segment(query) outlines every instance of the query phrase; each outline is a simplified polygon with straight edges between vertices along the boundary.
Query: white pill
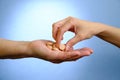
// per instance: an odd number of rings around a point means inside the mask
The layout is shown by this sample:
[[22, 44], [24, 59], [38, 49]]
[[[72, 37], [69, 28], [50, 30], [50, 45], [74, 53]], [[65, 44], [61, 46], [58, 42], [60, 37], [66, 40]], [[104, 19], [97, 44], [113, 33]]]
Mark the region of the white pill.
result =
[[62, 51], [66, 50], [65, 49], [65, 44], [60, 44], [59, 49]]

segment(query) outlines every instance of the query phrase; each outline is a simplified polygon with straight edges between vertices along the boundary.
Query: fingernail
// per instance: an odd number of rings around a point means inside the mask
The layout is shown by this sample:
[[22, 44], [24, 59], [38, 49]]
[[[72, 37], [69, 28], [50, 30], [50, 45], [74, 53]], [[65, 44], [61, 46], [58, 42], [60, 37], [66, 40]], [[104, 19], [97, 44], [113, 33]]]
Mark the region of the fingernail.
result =
[[94, 50], [90, 49], [90, 53], [93, 53], [93, 51]]

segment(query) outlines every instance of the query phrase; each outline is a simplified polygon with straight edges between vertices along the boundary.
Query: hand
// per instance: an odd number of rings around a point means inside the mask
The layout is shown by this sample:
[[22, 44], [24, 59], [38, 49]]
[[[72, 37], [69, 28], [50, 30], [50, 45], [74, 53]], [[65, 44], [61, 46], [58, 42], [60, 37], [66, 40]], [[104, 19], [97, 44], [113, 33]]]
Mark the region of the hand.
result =
[[42, 40], [38, 40], [30, 42], [29, 47], [29, 53], [33, 56], [31, 57], [39, 58], [55, 63], [60, 63], [66, 61], [73, 61], [78, 59], [84, 56], [87, 56], [91, 54], [92, 52], [93, 51], [89, 48], [86, 48], [74, 50], [72, 50], [69, 52], [60, 51], [59, 49], [59, 51], [55, 51], [48, 48], [46, 45], [49, 41], [50, 42], [52, 41]]
[[56, 41], [56, 46], [59, 47], [60, 43], [63, 38], [63, 34], [67, 31], [70, 31], [75, 33], [75, 36], [66, 43], [66, 50], [70, 50], [68, 49], [70, 48], [74, 45], [80, 41], [90, 38], [95, 35], [102, 32], [102, 30], [103, 32], [105, 28], [98, 25], [101, 25], [98, 23], [90, 22], [82, 20], [76, 19], [78, 18], [69, 17], [65, 19], [57, 22], [53, 24], [53, 28], [52, 33], [53, 37]]

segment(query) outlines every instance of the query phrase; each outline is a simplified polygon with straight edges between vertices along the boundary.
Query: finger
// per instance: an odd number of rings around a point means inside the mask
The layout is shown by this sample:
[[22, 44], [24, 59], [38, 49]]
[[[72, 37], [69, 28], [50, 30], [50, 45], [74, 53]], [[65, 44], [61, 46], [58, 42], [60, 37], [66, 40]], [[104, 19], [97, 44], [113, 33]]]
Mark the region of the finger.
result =
[[66, 43], [66, 51], [68, 51], [72, 46], [81, 41], [85, 39], [86, 37], [86, 35], [82, 34], [76, 34], [75, 36]]
[[74, 54], [72, 53], [76, 54], [78, 55], [72, 56], [67, 58], [66, 61], [74, 61], [81, 58], [85, 56], [88, 56], [93, 53], [93, 50], [89, 48], [81, 48], [83, 49], [78, 49], [73, 51], [73, 52], [70, 53]]
[[83, 48], [81, 49], [73, 50], [69, 52], [61, 52], [57, 53], [55, 58], [54, 59], [52, 58], [51, 62], [56, 63], [60, 63], [66, 61], [72, 61], [76, 60], [85, 56], [89, 56], [93, 51], [92, 49], [88, 48]]
[[53, 24], [52, 27], [52, 36], [54, 39], [55, 40], [56, 40], [57, 32], [59, 27], [61, 27], [60, 24]]
[[80, 52], [82, 56], [88, 56], [93, 53], [93, 49], [85, 47], [85, 48], [78, 49], [76, 50]]
[[66, 18], [57, 22], [52, 25], [52, 35], [55, 40], [56, 40], [56, 35], [59, 27], [63, 26], [64, 24], [69, 18]]
[[69, 52], [60, 52], [56, 54], [54, 58], [52, 58], [51, 62], [57, 63], [61, 62], [68, 61], [68, 59], [71, 59], [69, 58], [74, 57], [78, 55], [79, 54], [75, 54], [72, 52], [73, 53]]
[[72, 27], [71, 23], [67, 22], [61, 27], [60, 27], [57, 33], [56, 40], [56, 46], [59, 47], [59, 45], [62, 39], [65, 32], [68, 31], [70, 31], [68, 30]]

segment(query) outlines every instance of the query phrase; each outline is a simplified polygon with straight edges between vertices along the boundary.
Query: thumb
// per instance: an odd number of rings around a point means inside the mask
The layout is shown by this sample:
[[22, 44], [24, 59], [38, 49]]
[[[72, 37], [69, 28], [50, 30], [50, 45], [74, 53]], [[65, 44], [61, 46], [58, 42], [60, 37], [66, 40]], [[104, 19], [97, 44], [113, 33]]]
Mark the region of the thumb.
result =
[[66, 43], [66, 51], [67, 51], [77, 43], [85, 39], [85, 36], [82, 34], [78, 34], [76, 35]]

